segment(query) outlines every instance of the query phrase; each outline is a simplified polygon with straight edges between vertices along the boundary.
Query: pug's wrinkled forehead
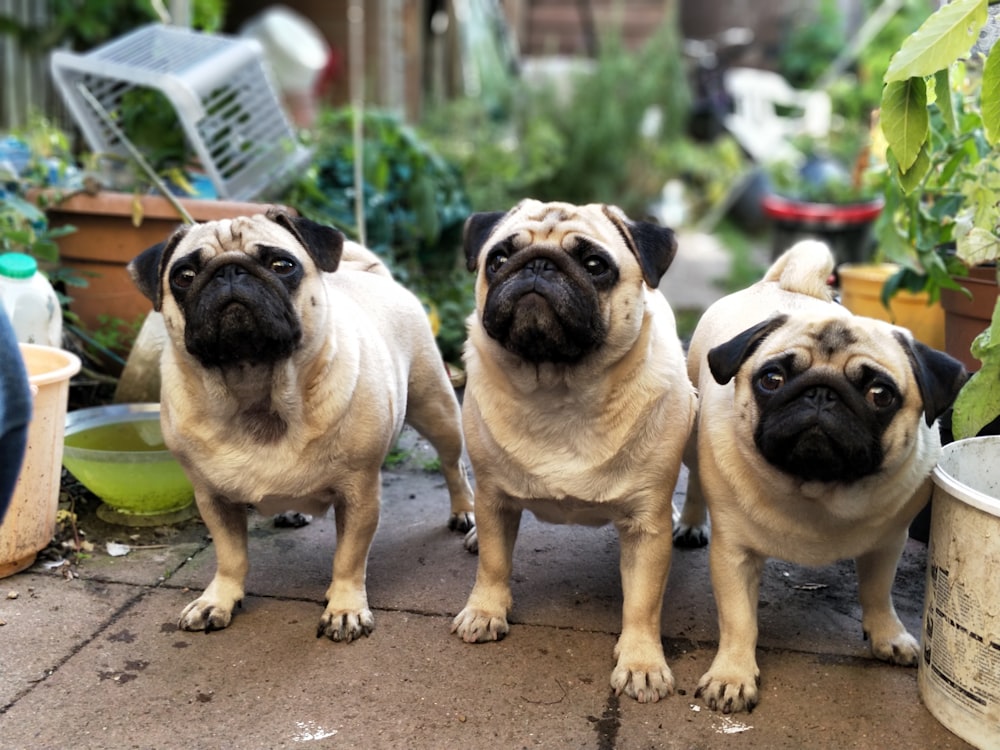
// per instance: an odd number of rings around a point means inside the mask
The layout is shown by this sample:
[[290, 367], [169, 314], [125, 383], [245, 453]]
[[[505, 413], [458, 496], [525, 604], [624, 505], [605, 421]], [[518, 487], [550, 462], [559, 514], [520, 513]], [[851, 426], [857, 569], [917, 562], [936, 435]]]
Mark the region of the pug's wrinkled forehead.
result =
[[508, 239], [517, 248], [538, 245], [549, 245], [565, 249], [572, 246], [582, 237], [603, 242], [625, 241], [625, 233], [617, 229], [612, 216], [624, 221], [624, 216], [617, 217], [615, 208], [597, 204], [579, 206], [558, 202], [544, 203], [534, 200], [524, 200], [501, 220], [491, 233], [487, 245]]
[[263, 221], [258, 217], [243, 216], [194, 225], [188, 228], [165, 263], [166, 268], [174, 260], [196, 254], [205, 262], [224, 253], [240, 253], [252, 255], [259, 253], [262, 247], [271, 247], [286, 250], [295, 255], [302, 255], [301, 243], [294, 234], [273, 221]]

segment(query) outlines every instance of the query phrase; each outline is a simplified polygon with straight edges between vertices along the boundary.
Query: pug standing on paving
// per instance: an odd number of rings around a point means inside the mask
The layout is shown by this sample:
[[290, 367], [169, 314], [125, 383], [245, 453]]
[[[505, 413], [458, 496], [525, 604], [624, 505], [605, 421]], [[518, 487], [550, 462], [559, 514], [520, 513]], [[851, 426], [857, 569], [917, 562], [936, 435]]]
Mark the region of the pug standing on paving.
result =
[[931, 496], [931, 472], [941, 449], [936, 420], [949, 407], [967, 376], [959, 361], [915, 341], [909, 331], [878, 320], [855, 316], [833, 301], [827, 280], [834, 267], [833, 256], [824, 244], [808, 240], [793, 247], [775, 262], [760, 283], [715, 302], [703, 315], [693, 335], [688, 356], [690, 375], [700, 392], [700, 411], [687, 462], [690, 469], [688, 495], [677, 534], [680, 545], [705, 544], [705, 501], [711, 518], [710, 572], [719, 614], [720, 642], [717, 655], [696, 689], [710, 707], [724, 712], [751, 711], [758, 701], [760, 676], [755, 657], [759, 587], [765, 559], [771, 557], [814, 566], [852, 557], [856, 562], [863, 629], [876, 658], [902, 665], [916, 665], [919, 645], [897, 617], [890, 592], [911, 521]]
[[185, 630], [216, 630], [229, 626], [234, 606], [242, 599], [248, 566], [246, 504], [266, 514], [291, 509], [319, 515], [334, 507], [337, 535], [332, 578], [317, 635], [348, 642], [371, 632], [375, 625], [366, 594], [366, 560], [379, 518], [381, 466], [406, 420], [438, 450], [451, 501], [450, 527], [466, 532], [473, 527], [473, 495], [463, 466], [459, 408], [421, 303], [395, 281], [375, 255], [328, 227], [278, 211], [267, 214], [190, 226], [136, 257], [128, 267], [138, 287], [163, 315], [169, 338], [162, 357], [162, 420], [164, 439], [192, 479], [198, 508], [213, 538], [218, 560], [217, 572], [205, 592], [182, 611], [179, 626]]
[[611, 681], [614, 690], [646, 703], [672, 694], [675, 682], [664, 657], [660, 631], [662, 601], [671, 558], [672, 496], [696, 406], [696, 394], [688, 379], [672, 310], [656, 287], [677, 251], [674, 234], [667, 228], [627, 219], [618, 208], [600, 205], [578, 206], [525, 200], [507, 213], [474, 214], [466, 223], [465, 248], [469, 269], [478, 271], [465, 360], [468, 378], [463, 404], [463, 422], [477, 486], [478, 573], [467, 604], [454, 620], [452, 630], [467, 642], [495, 641], [507, 635], [513, 551], [522, 513], [526, 509], [545, 522], [599, 525], [614, 523], [620, 536], [623, 619]]

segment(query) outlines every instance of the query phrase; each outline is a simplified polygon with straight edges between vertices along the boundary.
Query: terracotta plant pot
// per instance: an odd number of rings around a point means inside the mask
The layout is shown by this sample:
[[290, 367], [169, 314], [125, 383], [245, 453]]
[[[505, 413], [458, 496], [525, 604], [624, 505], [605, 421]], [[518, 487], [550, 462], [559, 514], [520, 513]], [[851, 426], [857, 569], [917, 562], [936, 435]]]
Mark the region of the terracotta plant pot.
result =
[[[76, 231], [58, 239], [61, 264], [72, 269], [87, 280], [88, 287], [70, 289], [70, 310], [78, 315], [86, 329], [95, 330], [100, 326], [99, 316], [107, 316], [131, 323], [151, 310], [151, 303], [136, 289], [125, 268], [126, 264], [145, 249], [167, 238], [183, 221], [169, 200], [160, 196], [147, 195], [138, 197], [128, 193], [102, 192], [95, 195], [76, 194], [58, 203], [56, 193], [46, 193], [44, 201], [35, 193], [34, 200], [43, 206], [51, 227], [74, 226]], [[262, 213], [269, 208], [269, 204], [193, 199], [180, 199], [180, 204], [199, 222]], [[133, 215], [137, 216], [139, 226], [133, 224]], [[141, 210], [134, 211], [137, 199]]]
[[976, 336], [989, 326], [998, 295], [996, 267], [984, 265], [971, 268], [968, 277], [955, 279], [973, 294], [971, 298], [962, 292], [943, 288], [941, 295], [941, 302], [945, 315], [945, 351], [960, 360], [970, 372], [977, 371], [981, 363], [970, 354], [971, 345]]
[[929, 296], [925, 293], [914, 294], [903, 290], [893, 296], [888, 309], [882, 304], [881, 293], [886, 280], [899, 269], [896, 265], [886, 264], [842, 264], [838, 270], [842, 302], [852, 313], [884, 320], [909, 329], [917, 340], [936, 349], [943, 350], [945, 346], [945, 328], [944, 311], [940, 304], [929, 305]]

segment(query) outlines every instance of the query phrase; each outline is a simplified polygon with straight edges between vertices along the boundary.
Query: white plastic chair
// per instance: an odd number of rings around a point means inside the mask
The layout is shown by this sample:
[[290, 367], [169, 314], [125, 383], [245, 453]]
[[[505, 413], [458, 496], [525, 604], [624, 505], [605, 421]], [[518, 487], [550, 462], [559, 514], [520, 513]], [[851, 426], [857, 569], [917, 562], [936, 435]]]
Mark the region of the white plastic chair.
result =
[[799, 162], [804, 157], [790, 142], [791, 138], [803, 135], [818, 138], [826, 136], [830, 130], [832, 106], [829, 96], [824, 91], [801, 90], [793, 88], [781, 75], [770, 71], [736, 66], [724, 73], [724, 87], [733, 101], [734, 111], [726, 117], [726, 127], [756, 163], [763, 164], [779, 161]]

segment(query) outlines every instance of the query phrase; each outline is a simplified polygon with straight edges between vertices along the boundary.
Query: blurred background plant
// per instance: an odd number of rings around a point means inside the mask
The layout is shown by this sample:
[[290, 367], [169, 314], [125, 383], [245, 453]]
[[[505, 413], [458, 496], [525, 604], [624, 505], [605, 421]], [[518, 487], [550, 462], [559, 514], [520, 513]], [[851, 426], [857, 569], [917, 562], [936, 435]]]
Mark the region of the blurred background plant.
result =
[[33, 114], [27, 127], [13, 131], [0, 142], [0, 252], [22, 252], [34, 257], [65, 303], [66, 299], [65, 286], [86, 286], [86, 281], [60, 263], [58, 239], [76, 230], [71, 226], [51, 228], [44, 209], [28, 198], [29, 190], [60, 183], [76, 168], [67, 134], [50, 120], [38, 114]]
[[[428, 146], [421, 136], [397, 115], [378, 111], [366, 111], [363, 116], [363, 173], [362, 198], [365, 243], [388, 264], [396, 277], [423, 300], [436, 324], [439, 345], [446, 360], [458, 360], [464, 335], [464, 319], [469, 311], [471, 283], [459, 262], [463, 224], [471, 209], [457, 169]], [[350, 107], [322, 110], [312, 143], [313, 157], [308, 169], [279, 200], [308, 218], [337, 227], [356, 241], [361, 237], [356, 219], [354, 165], [355, 147], [351, 136], [354, 110]]]
[[479, 101], [459, 98], [432, 110], [421, 123], [421, 130], [435, 149], [457, 166], [476, 211], [506, 209], [525, 196], [578, 203], [601, 202], [617, 204], [632, 216], [643, 216], [667, 179], [693, 169], [704, 160], [693, 158], [676, 165], [669, 154], [695, 148], [683, 138], [691, 97], [676, 24], [669, 20], [634, 54], [624, 50], [619, 30], [612, 27], [599, 36], [597, 57], [571, 68], [569, 74], [557, 82], [510, 76], [496, 105], [485, 110]]

